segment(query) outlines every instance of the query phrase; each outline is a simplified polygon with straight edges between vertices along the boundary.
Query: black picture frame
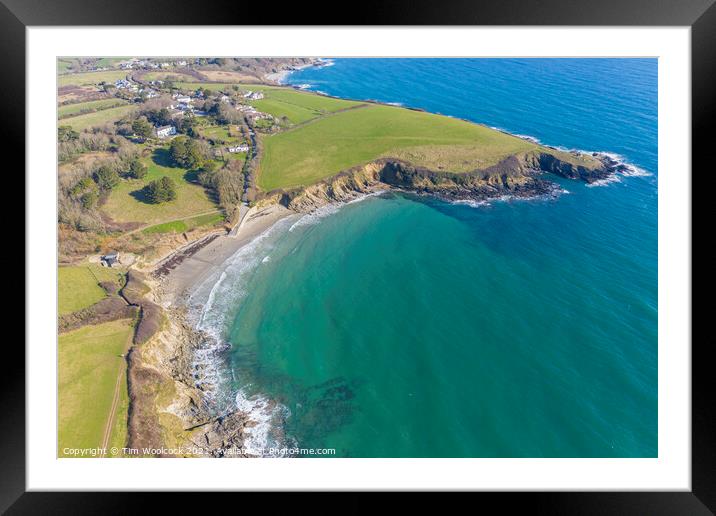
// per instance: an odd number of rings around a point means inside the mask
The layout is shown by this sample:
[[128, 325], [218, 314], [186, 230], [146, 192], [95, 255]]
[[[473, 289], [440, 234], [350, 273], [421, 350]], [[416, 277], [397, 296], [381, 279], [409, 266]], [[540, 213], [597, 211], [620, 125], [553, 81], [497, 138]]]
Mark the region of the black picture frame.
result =
[[[611, 0], [600, 2], [581, 0], [544, 0], [529, 2], [510, 0], [481, 3], [466, 1], [438, 2], [401, 0], [386, 4], [370, 1], [361, 3], [350, 18], [322, 20], [325, 24], [420, 25], [524, 25], [691, 26], [692, 62], [692, 170], [710, 170], [712, 131], [716, 102], [716, 0]], [[215, 0], [207, 10], [191, 2], [175, 0], [156, 0], [152, 2], [97, 0], [0, 0], [0, 44], [5, 74], [0, 84], [0, 98], [13, 100], [0, 102], [4, 123], [0, 124], [3, 146], [19, 149], [25, 145], [25, 30], [27, 26], [100, 25], [224, 25], [241, 24], [276, 25], [317, 24], [316, 12], [336, 13], [335, 4], [311, 3], [311, 10], [303, 3], [248, 11], [248, 2]], [[484, 493], [479, 496], [498, 503], [505, 509], [528, 508], [531, 513], [564, 514], [716, 514], [716, 403], [713, 397], [715, 390], [707, 340], [694, 338], [692, 342], [692, 486], [691, 492], [549, 493]], [[90, 514], [125, 513], [134, 509], [141, 494], [89, 493], [25, 492], [25, 360], [23, 351], [14, 343], [15, 351], [5, 350], [5, 362], [14, 364], [0, 374], [2, 437], [0, 441], [0, 510], [9, 514], [44, 513]], [[177, 504], [185, 512], [206, 507], [206, 502], [176, 492], [162, 499], [164, 511]], [[12, 289], [19, 278], [7, 278]], [[294, 496], [286, 501], [293, 505], [298, 502]]]

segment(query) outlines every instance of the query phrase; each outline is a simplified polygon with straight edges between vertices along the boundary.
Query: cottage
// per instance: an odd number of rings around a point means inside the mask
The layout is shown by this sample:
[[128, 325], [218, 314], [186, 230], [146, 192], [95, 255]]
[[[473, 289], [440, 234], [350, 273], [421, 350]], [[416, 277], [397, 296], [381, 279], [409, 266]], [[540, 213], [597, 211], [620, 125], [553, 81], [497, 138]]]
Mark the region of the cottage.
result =
[[249, 148], [247, 144], [242, 144], [240, 145], [232, 146], [227, 149], [229, 153], [248, 152]]
[[172, 125], [168, 125], [166, 126], [162, 126], [155, 129], [157, 137], [160, 138], [165, 138], [176, 134], [176, 128]]
[[116, 250], [105, 255], [102, 255], [100, 259], [100, 263], [104, 266], [108, 267], [112, 267], [121, 263], [119, 259], [119, 256]]

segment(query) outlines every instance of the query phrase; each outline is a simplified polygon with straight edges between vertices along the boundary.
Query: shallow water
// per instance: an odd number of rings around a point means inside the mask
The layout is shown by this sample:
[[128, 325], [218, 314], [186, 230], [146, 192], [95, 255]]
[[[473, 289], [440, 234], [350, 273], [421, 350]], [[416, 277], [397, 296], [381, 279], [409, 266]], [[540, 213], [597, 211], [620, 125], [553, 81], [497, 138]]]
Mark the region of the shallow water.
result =
[[279, 443], [271, 428], [284, 427], [289, 442], [305, 448], [335, 448], [339, 457], [649, 457], [657, 454], [657, 303], [656, 60], [337, 60], [334, 66], [293, 73], [288, 81], [340, 96], [395, 102], [474, 120], [537, 138], [547, 144], [617, 153], [652, 175], [629, 177], [595, 188], [560, 179], [564, 193], [556, 198], [527, 201], [498, 201], [486, 205], [450, 204], [429, 198], [389, 193], [284, 223], [251, 249], [214, 291], [210, 318], [203, 322], [231, 343], [229, 392], [261, 420], [252, 442], [259, 447]]

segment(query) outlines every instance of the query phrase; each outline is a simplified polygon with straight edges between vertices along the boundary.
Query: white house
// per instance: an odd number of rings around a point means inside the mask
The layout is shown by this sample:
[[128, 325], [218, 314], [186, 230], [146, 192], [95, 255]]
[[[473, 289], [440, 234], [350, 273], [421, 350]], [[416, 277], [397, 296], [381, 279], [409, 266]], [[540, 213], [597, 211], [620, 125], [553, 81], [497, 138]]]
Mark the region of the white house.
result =
[[229, 153], [248, 152], [249, 148], [247, 144], [243, 144], [239, 145], [233, 146], [227, 149]]
[[168, 125], [166, 126], [156, 127], [156, 129], [155, 129], [157, 137], [161, 138], [165, 138], [176, 134], [176, 128], [172, 125]]

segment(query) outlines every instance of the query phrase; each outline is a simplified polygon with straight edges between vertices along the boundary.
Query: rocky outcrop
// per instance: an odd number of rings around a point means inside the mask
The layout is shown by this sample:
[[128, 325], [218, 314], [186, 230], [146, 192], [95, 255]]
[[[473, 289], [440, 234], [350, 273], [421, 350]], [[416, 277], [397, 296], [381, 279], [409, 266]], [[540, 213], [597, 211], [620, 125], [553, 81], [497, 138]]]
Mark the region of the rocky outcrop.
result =
[[607, 157], [596, 155], [586, 158], [560, 151], [550, 152], [545, 150], [513, 155], [490, 167], [465, 173], [436, 172], [394, 158], [383, 158], [364, 165], [352, 168], [313, 185], [286, 191], [273, 191], [263, 197], [262, 202], [277, 202], [290, 209], [300, 212], [310, 212], [328, 203], [349, 201], [361, 195], [383, 189], [391, 188], [431, 195], [452, 200], [484, 200], [508, 195], [516, 197], [530, 197], [548, 194], [555, 186], [545, 178], [544, 173], [551, 173], [562, 177], [590, 182], [605, 178], [618, 171], [621, 165]]

